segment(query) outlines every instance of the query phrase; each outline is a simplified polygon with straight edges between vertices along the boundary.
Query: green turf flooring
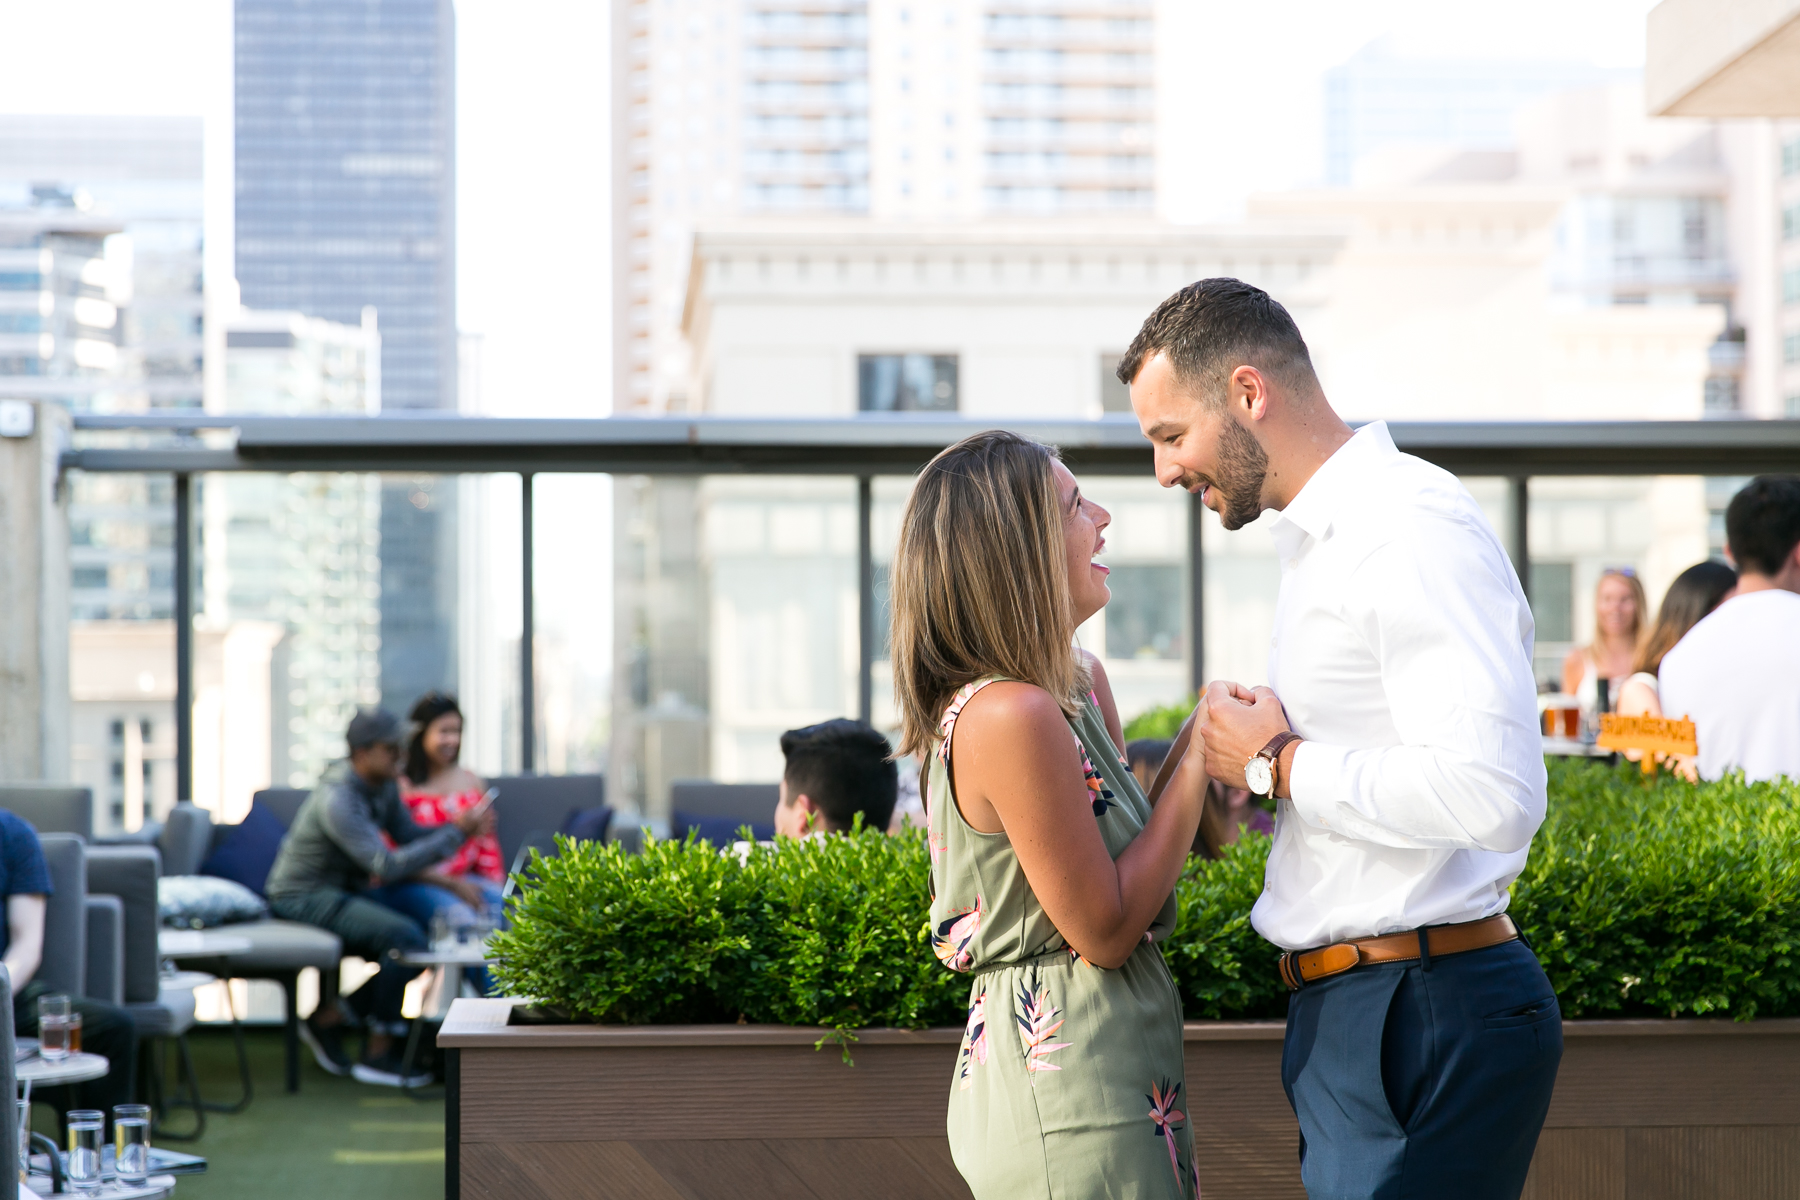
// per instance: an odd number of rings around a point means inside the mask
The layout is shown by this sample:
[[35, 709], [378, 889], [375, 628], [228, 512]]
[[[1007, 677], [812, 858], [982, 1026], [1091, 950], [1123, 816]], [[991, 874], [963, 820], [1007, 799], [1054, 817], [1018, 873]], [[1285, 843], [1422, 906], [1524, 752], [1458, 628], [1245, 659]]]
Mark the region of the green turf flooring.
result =
[[[393, 1089], [368, 1086], [324, 1073], [303, 1049], [301, 1091], [292, 1095], [284, 1091], [281, 1031], [258, 1028], [247, 1033], [255, 1092], [254, 1102], [241, 1114], [209, 1113], [205, 1136], [193, 1143], [163, 1142], [169, 1148], [204, 1155], [210, 1164], [205, 1175], [180, 1177], [175, 1200], [300, 1200], [313, 1197], [352, 1200], [441, 1200], [443, 1193], [444, 1106], [439, 1088], [430, 1089], [434, 1099], [416, 1100]], [[195, 1029], [190, 1038], [205, 1098], [226, 1101], [238, 1096], [238, 1074], [232, 1041], [228, 1031]], [[170, 1123], [181, 1129], [190, 1128], [191, 1113], [177, 1109]]]

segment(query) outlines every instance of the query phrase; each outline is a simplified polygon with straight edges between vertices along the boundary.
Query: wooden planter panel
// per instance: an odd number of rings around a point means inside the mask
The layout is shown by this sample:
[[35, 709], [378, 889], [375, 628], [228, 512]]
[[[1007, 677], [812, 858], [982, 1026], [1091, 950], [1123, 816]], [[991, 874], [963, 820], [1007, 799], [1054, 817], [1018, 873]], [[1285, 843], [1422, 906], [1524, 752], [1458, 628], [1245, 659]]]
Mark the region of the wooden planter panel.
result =
[[[733, 1200], [969, 1200], [944, 1135], [945, 1107], [961, 1030], [865, 1031], [852, 1048], [856, 1068], [844, 1068], [835, 1045], [811, 1049], [822, 1031], [773, 1027], [509, 1027], [506, 1001], [458, 1001], [439, 1041], [456, 1053], [458, 1085], [448, 1176], [465, 1200]], [[1526, 1200], [1710, 1200], [1725, 1196], [1800, 1196], [1800, 1020], [1746, 1024], [1706, 1021], [1569, 1022], [1555, 1097], [1525, 1191]], [[1296, 1124], [1280, 1083], [1281, 1023], [1193, 1023], [1186, 1028], [1186, 1066], [1198, 1163], [1207, 1200], [1305, 1200], [1299, 1177]]]

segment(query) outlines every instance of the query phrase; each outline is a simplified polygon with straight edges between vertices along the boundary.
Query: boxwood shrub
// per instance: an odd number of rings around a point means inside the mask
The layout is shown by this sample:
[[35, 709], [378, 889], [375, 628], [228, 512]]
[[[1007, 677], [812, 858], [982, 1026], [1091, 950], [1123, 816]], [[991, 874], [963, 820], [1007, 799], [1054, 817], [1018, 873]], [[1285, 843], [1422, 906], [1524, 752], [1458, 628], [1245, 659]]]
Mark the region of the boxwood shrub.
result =
[[[968, 981], [939, 967], [927, 944], [928, 870], [924, 836], [859, 833], [725, 854], [704, 841], [651, 841], [639, 856], [592, 843], [564, 844], [559, 858], [535, 858], [511, 910], [512, 928], [496, 937], [496, 976], [509, 994], [528, 996], [575, 1020], [617, 1023], [762, 1022], [837, 1028], [953, 1026], [963, 1021]], [[1666, 775], [1646, 784], [1634, 768], [1552, 759], [1549, 810], [1510, 906], [1549, 975], [1567, 1017], [1800, 1016], [1800, 785], [1730, 781], [1694, 786]], [[1191, 1020], [1280, 1017], [1287, 1001], [1274, 969], [1275, 951], [1250, 928], [1249, 911], [1261, 889], [1269, 840], [1250, 834], [1215, 861], [1192, 860], [1179, 885], [1180, 927], [1163, 949]]]

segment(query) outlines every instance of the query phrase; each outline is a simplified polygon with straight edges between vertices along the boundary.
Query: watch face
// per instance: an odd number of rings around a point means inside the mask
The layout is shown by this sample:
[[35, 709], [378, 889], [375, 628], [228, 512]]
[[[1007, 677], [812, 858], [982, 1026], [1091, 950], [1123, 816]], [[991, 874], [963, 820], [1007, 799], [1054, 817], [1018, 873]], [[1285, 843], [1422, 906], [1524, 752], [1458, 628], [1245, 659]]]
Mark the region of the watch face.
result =
[[1268, 796], [1273, 790], [1273, 775], [1269, 761], [1262, 757], [1258, 756], [1250, 759], [1246, 766], [1246, 781], [1251, 792], [1261, 796]]

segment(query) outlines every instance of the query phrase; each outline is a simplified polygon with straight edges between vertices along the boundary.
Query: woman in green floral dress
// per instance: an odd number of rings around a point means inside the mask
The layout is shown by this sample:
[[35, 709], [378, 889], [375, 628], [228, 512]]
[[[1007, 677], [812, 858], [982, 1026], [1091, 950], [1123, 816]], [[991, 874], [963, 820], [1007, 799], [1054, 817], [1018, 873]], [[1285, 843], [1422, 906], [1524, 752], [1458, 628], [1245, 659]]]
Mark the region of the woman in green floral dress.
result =
[[972, 436], [942, 453], [920, 474], [905, 512], [893, 572], [893, 653], [906, 752], [926, 752], [934, 952], [947, 968], [970, 975], [968, 1021], [952, 1077], [947, 1127], [955, 1161], [978, 1200], [1125, 1198], [1191, 1200], [1198, 1195], [1177, 991], [1156, 944], [1174, 929], [1174, 888], [1201, 815], [1206, 783], [1198, 754], [1182, 756], [1147, 797], [1125, 764], [1116, 709], [1099, 662], [1072, 649], [1073, 632], [1111, 598], [1098, 557], [1110, 516], [1088, 500], [1052, 449], [1005, 432]]

